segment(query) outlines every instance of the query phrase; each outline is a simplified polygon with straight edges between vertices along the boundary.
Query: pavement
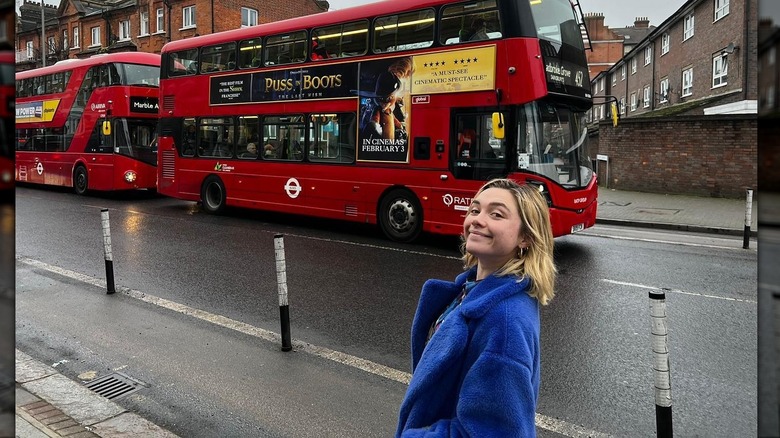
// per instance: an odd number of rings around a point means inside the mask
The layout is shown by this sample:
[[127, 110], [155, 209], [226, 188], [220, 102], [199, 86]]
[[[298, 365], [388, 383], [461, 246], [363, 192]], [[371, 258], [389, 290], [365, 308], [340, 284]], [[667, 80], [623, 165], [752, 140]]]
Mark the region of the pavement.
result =
[[[58, 372], [52, 365], [45, 364], [16, 349], [15, 366], [15, 413], [0, 413], [0, 437], [12, 436], [15, 419], [15, 436], [25, 438], [66, 437], [176, 437], [173, 433], [152, 423]], [[598, 197], [597, 224], [616, 225], [732, 235], [744, 235], [746, 218], [747, 193], [745, 199], [728, 199], [620, 191], [601, 188]], [[753, 193], [750, 218], [750, 233], [756, 238], [759, 225], [780, 226], [780, 193]], [[0, 398], [4, 386], [0, 375]]]

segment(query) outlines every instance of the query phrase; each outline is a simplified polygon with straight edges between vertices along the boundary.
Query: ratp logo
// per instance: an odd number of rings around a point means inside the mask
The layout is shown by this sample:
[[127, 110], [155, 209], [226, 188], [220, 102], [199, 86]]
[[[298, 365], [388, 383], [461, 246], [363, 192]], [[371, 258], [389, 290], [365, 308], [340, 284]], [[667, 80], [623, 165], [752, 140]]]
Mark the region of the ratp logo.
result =
[[442, 200], [444, 204], [448, 207], [452, 207], [456, 210], [463, 211], [467, 211], [469, 206], [471, 203], [471, 198], [467, 198], [455, 196], [448, 193], [442, 196]]

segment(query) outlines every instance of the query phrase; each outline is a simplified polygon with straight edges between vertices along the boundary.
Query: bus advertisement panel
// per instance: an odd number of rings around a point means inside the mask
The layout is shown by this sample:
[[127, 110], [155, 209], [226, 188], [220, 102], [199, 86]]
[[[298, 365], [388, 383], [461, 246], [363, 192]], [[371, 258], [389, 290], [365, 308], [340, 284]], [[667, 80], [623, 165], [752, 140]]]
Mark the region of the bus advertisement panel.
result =
[[99, 55], [80, 60], [71, 59], [58, 62], [52, 66], [17, 73], [15, 118], [16, 126], [16, 153], [15, 180], [21, 182], [72, 187], [80, 195], [90, 190], [105, 191], [156, 188], [157, 115], [159, 110], [158, 94], [160, 55], [129, 52]]
[[[170, 197], [202, 202], [205, 211], [220, 212], [228, 205], [378, 224], [391, 240], [412, 241], [421, 231], [459, 235], [472, 194], [490, 178], [506, 177], [537, 186], [547, 199], [555, 236], [577, 232], [595, 224], [597, 185], [588, 150], [584, 117], [592, 104], [586, 58], [575, 12], [568, 0], [501, 2], [484, 0], [455, 3], [438, 0], [402, 0], [352, 8], [168, 43], [163, 49], [158, 191]], [[470, 23], [482, 21], [487, 30], [470, 34]], [[208, 89], [208, 93], [190, 93], [194, 89]]]

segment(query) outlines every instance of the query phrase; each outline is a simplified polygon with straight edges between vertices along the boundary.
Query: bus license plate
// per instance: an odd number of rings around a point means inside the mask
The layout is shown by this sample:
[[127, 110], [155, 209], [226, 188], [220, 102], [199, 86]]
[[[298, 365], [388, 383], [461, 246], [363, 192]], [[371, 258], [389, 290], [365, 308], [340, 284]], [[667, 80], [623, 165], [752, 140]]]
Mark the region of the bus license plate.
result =
[[584, 228], [584, 223], [580, 223], [573, 226], [572, 225], [571, 232], [571, 233], [575, 233], [583, 230]]

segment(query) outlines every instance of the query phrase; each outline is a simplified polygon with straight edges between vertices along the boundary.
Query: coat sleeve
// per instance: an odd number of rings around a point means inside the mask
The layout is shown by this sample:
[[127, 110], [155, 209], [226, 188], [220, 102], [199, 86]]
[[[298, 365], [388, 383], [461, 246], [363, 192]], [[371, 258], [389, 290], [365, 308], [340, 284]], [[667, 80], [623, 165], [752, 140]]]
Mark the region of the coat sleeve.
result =
[[532, 379], [532, 373], [528, 365], [495, 353], [483, 352], [466, 374], [460, 393], [455, 418], [439, 420], [429, 427], [405, 430], [401, 437], [506, 437], [513, 436], [532, 437], [536, 436], [535, 421], [535, 391]]

